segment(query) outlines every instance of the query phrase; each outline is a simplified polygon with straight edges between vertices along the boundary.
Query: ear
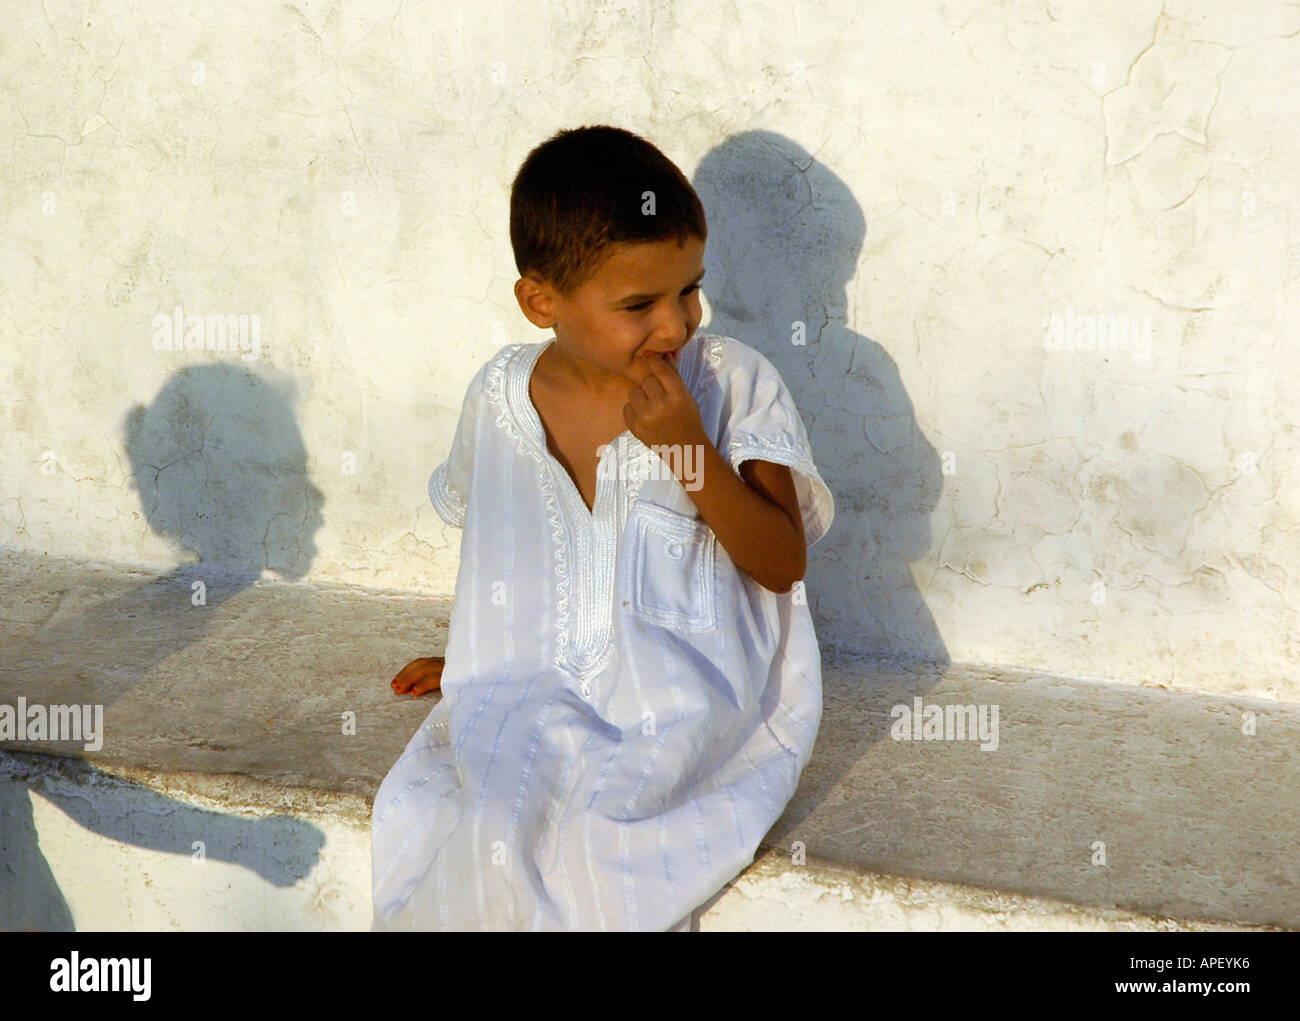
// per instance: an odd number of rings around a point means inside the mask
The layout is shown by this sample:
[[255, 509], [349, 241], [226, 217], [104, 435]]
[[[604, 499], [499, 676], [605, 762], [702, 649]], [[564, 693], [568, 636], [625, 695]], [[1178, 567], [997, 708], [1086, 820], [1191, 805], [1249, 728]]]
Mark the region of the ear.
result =
[[518, 304], [525, 317], [535, 326], [546, 329], [553, 327], [557, 322], [554, 312], [554, 297], [552, 289], [549, 285], [530, 274], [520, 278], [515, 284], [514, 291]]

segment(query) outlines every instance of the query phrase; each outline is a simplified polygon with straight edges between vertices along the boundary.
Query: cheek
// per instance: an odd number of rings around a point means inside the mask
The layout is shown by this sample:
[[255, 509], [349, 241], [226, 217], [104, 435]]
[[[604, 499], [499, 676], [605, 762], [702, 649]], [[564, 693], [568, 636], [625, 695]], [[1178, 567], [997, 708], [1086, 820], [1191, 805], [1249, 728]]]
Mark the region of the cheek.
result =
[[688, 304], [688, 314], [691, 326], [697, 328], [703, 317], [701, 300], [697, 291]]

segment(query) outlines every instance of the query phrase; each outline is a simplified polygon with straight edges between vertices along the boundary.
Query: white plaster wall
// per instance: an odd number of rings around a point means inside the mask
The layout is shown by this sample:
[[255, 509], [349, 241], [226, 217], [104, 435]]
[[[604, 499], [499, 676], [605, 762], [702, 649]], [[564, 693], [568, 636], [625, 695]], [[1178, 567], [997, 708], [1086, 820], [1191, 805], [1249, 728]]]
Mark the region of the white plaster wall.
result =
[[[1295, 131], [1300, 8], [1272, 2], [864, 3], [322, 3], [14, 2], [0, 34], [0, 545], [161, 568], [194, 556], [346, 582], [450, 591], [459, 541], [428, 505], [424, 483], [449, 444], [465, 383], [502, 343], [546, 339], [517, 313], [507, 226], [508, 183], [527, 150], [561, 127], [611, 121], [649, 136], [696, 181], [710, 216], [706, 327], [739, 337], [769, 355], [795, 391], [839, 511], [807, 577], [824, 646], [1020, 665], [1131, 682], [1297, 699], [1300, 367], [1296, 358], [1298, 140]], [[260, 355], [154, 350], [154, 319], [184, 313], [260, 316]], [[1079, 331], [1083, 316], [1131, 317], [1151, 330], [1127, 351], [1052, 350], [1046, 328], [1054, 314]]]

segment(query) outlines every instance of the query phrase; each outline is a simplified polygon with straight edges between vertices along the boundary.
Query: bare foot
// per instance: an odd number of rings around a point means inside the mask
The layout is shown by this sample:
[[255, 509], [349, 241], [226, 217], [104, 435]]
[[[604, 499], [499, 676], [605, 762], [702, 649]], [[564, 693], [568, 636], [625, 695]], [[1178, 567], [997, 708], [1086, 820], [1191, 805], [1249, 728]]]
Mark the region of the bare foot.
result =
[[405, 665], [390, 684], [396, 694], [408, 693], [417, 696], [440, 689], [442, 675], [445, 664], [445, 657], [432, 657], [418, 658]]

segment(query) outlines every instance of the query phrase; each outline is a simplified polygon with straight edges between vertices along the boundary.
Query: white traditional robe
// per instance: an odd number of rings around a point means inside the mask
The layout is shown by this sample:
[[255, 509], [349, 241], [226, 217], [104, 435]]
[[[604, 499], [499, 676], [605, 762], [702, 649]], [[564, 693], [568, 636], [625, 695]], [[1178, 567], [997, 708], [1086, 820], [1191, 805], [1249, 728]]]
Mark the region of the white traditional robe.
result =
[[[658, 454], [625, 430], [601, 456], [594, 510], [589, 512], [570, 476], [551, 454], [527, 388], [534, 364], [550, 342], [508, 345], [488, 360], [470, 383], [450, 453], [429, 479], [430, 499], [443, 520], [464, 529], [440, 699], [381, 784], [372, 812], [374, 930], [664, 930], [675, 927], [751, 863], [760, 841], [786, 808], [813, 748], [822, 708], [820, 654], [802, 583], [778, 596], [738, 569]], [[680, 353], [676, 368], [699, 406], [705, 429], [733, 469], [753, 458], [791, 467], [809, 547], [827, 533], [834, 515], [834, 501], [813, 460], [803, 421], [780, 374], [760, 352], [736, 340], [697, 332]]]

